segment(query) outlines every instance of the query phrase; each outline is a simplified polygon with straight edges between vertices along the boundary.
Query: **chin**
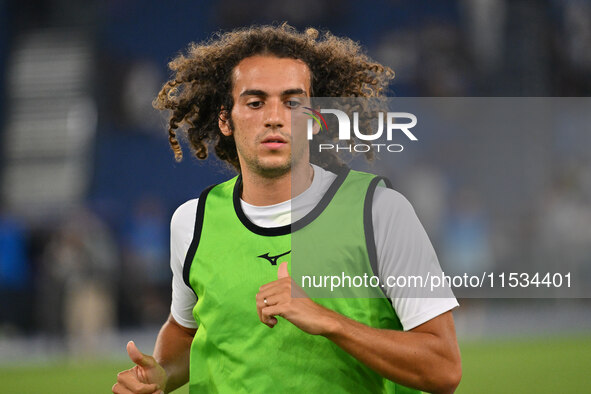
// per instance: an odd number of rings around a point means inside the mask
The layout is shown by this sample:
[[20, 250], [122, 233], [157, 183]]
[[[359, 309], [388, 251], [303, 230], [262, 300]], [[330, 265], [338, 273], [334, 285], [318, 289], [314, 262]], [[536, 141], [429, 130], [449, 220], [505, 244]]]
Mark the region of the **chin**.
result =
[[262, 162], [258, 163], [257, 170], [260, 174], [265, 176], [272, 177], [283, 175], [291, 170], [292, 165], [291, 160], [287, 161], [283, 160], [282, 161], [272, 162]]

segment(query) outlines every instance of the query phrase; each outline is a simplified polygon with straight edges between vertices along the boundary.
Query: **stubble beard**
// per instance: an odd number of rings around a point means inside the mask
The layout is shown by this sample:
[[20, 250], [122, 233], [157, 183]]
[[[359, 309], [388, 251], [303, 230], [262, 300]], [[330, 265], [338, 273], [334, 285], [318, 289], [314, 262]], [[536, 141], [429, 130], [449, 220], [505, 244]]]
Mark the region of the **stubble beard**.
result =
[[289, 155], [285, 161], [278, 164], [267, 164], [256, 155], [250, 162], [245, 157], [245, 164], [247, 164], [251, 170], [263, 177], [268, 178], [275, 178], [283, 176], [290, 173], [293, 170], [297, 168], [299, 164], [303, 161], [309, 162], [309, 155], [307, 156], [305, 152], [305, 148], [302, 146], [296, 146], [296, 152], [294, 152], [294, 139], [284, 135], [283, 137], [289, 141], [290, 145]]
[[[280, 177], [290, 173], [291, 170], [304, 158], [305, 154], [293, 156], [293, 138], [287, 136], [280, 132], [280, 133], [290, 144], [290, 151], [286, 161], [282, 163], [274, 165], [270, 164], [265, 164], [263, 160], [258, 156], [250, 157], [248, 155], [244, 155], [239, 148], [238, 143], [236, 146], [237, 151], [243, 162], [241, 165], [248, 167], [250, 171], [262, 177], [270, 179]], [[232, 131], [235, 132], [235, 128], [231, 118], [229, 120], [229, 125]], [[257, 139], [256, 143], [257, 145], [261, 142]], [[236, 140], [236, 136], [234, 133], [234, 137]], [[265, 138], [263, 135], [261, 138]]]
[[259, 157], [255, 157], [253, 161], [245, 160], [246, 164], [250, 170], [265, 178], [275, 178], [283, 176], [287, 174], [291, 171], [292, 165], [292, 157], [290, 152], [288, 160], [282, 163], [275, 165], [269, 164], [265, 164]]

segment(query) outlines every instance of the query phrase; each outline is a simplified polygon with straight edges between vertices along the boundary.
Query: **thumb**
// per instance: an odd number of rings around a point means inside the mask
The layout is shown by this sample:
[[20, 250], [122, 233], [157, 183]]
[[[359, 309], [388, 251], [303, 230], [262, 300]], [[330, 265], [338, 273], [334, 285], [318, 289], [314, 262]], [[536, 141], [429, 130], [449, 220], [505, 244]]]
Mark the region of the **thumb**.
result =
[[287, 267], [288, 263], [287, 262], [283, 262], [279, 265], [278, 272], [278, 279], [289, 277], [288, 269]]
[[153, 358], [142, 353], [141, 353], [133, 341], [129, 341], [127, 345], [127, 351], [130, 358], [136, 365], [144, 367], [150, 367], [154, 366]]

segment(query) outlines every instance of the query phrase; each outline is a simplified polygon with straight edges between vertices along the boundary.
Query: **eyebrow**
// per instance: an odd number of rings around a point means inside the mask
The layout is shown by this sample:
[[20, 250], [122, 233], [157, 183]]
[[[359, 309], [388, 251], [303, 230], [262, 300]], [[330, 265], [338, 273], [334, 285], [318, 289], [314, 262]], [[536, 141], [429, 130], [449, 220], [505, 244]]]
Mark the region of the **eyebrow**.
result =
[[[253, 96], [268, 97], [269, 95], [268, 93], [262, 90], [252, 89], [248, 89], [241, 93], [239, 97], [248, 96]], [[280, 96], [298, 95], [302, 95], [301, 94], [305, 95], [306, 93], [303, 89], [297, 88], [293, 89], [289, 89], [282, 92]]]

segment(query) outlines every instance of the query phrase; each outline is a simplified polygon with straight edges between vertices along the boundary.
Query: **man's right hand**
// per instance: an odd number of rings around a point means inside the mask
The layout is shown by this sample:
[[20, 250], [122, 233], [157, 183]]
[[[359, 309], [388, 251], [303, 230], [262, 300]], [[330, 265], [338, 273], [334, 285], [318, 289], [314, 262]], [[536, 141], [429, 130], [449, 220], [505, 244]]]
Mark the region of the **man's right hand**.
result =
[[112, 388], [112, 392], [116, 394], [153, 394], [164, 393], [167, 381], [167, 374], [161, 365], [151, 356], [141, 353], [132, 340], [127, 345], [127, 351], [130, 358], [136, 365], [132, 368], [128, 370], [120, 372], [117, 376], [117, 382]]

